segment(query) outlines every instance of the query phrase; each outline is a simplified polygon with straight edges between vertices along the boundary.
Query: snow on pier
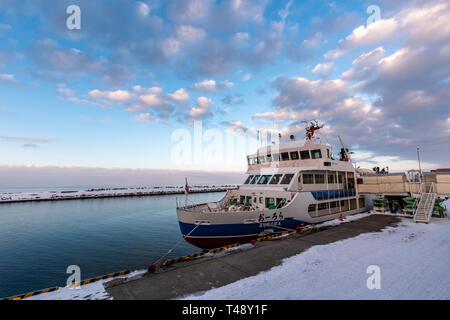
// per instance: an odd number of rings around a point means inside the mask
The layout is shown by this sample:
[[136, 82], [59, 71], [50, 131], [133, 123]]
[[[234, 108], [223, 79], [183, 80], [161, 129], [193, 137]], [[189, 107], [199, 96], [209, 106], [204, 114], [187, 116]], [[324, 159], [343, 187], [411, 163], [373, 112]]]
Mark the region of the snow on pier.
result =
[[[34, 192], [8, 193], [0, 193], [0, 203], [35, 201], [63, 200], [80, 199], [101, 198], [118, 197], [141, 196], [163, 195], [182, 194], [186, 191], [184, 186], [175, 186], [171, 187], [153, 187], [131, 188], [108, 188], [68, 191], [56, 191]], [[191, 193], [223, 192], [237, 187], [234, 185], [223, 185], [221, 186], [189, 186], [190, 192]]]

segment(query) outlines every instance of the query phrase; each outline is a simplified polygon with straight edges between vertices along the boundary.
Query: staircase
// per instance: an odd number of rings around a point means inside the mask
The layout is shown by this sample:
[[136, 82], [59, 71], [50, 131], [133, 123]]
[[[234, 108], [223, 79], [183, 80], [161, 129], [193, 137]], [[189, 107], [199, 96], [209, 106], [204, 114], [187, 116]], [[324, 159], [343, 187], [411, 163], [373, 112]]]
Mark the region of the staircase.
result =
[[431, 219], [432, 213], [434, 208], [435, 202], [437, 196], [434, 190], [434, 183], [432, 183], [430, 187], [429, 192], [425, 193], [421, 193], [419, 196], [419, 201], [416, 210], [415, 209], [414, 220], [416, 222], [429, 223]]

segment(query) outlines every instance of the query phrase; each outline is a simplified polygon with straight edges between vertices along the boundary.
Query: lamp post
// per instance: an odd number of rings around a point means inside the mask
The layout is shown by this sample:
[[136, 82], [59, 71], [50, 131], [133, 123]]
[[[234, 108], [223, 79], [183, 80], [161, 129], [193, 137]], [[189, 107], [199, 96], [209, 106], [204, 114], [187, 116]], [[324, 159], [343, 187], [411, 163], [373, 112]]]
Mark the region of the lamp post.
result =
[[419, 167], [420, 177], [422, 181], [422, 172], [420, 158], [420, 148], [418, 144], [417, 146], [417, 154]]

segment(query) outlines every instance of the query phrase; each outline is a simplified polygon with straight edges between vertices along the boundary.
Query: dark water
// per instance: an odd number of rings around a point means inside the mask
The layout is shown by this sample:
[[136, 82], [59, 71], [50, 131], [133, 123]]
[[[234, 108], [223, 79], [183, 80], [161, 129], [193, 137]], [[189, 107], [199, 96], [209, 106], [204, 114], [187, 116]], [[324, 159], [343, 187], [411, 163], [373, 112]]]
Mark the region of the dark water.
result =
[[[65, 286], [67, 277], [66, 270], [69, 265], [78, 265], [81, 269], [81, 278], [85, 279], [126, 269], [144, 269], [168, 251], [181, 237], [176, 212], [176, 195], [162, 196], [96, 199], [5, 204], [0, 204], [0, 298], [54, 286]], [[189, 201], [195, 203], [216, 201], [223, 197], [224, 193], [189, 194]], [[184, 241], [169, 257], [176, 257], [200, 250]], [[179, 201], [184, 201], [184, 196], [178, 195]]]

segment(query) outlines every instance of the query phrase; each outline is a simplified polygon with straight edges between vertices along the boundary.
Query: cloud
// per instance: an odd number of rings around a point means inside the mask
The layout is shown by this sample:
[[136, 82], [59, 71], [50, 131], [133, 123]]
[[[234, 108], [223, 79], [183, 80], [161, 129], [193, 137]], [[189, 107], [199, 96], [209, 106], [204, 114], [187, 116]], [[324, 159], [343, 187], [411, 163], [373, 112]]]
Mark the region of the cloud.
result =
[[168, 97], [173, 100], [179, 102], [185, 102], [190, 100], [190, 98], [189, 94], [186, 89], [182, 88], [178, 90], [171, 94], [168, 94]]
[[97, 89], [96, 89], [94, 90], [89, 91], [88, 96], [95, 99], [103, 98], [112, 101], [128, 101], [131, 97], [131, 93], [125, 90], [107, 91], [101, 91]]
[[191, 108], [188, 115], [188, 119], [192, 121], [195, 120], [202, 120], [213, 117], [211, 110], [212, 104], [213, 106], [213, 101], [210, 99], [206, 97], [200, 97], [197, 99], [197, 103], [195, 107]]
[[203, 80], [203, 81], [196, 83], [194, 86], [195, 89], [206, 93], [215, 93], [225, 89], [233, 87], [233, 83], [227, 80], [218, 83], [214, 80]]
[[41, 138], [23, 137], [13, 136], [0, 136], [0, 139], [11, 142], [26, 143], [48, 143], [53, 141], [51, 139]]
[[340, 40], [337, 48], [329, 51], [323, 56], [327, 59], [334, 59], [338, 58], [348, 51], [360, 46], [371, 45], [390, 40], [397, 36], [397, 32], [399, 28], [399, 24], [395, 19], [391, 18], [392, 19], [381, 19], [372, 23], [367, 26], [362, 25], [352, 31], [352, 33], [342, 40]]
[[3, 80], [9, 82], [16, 82], [15, 78], [13, 74], [0, 74], [0, 80]]
[[312, 71], [312, 73], [318, 75], [322, 77], [326, 77], [335, 72], [334, 63], [332, 62], [327, 63], [317, 64]]

